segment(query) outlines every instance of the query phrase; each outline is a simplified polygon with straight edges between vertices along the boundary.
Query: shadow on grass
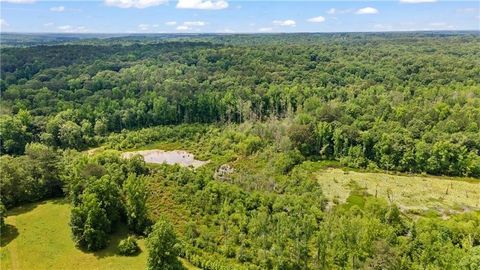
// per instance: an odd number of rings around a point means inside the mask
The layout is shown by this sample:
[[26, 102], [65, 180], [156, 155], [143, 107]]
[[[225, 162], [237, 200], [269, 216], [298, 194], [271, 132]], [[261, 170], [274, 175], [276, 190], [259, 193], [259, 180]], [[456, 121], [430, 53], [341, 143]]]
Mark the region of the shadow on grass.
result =
[[15, 207], [7, 211], [7, 216], [15, 216], [27, 213], [33, 210], [39, 206], [47, 203], [63, 205], [64, 204], [69, 204], [68, 200], [66, 198], [62, 197], [58, 197], [56, 198], [43, 200], [43, 201], [28, 203], [18, 206]]
[[19, 234], [17, 228], [14, 226], [9, 224], [5, 224], [1, 229], [1, 233], [0, 246], [3, 247], [5, 246], [15, 239]]
[[[121, 240], [126, 239], [129, 235], [127, 227], [123, 224], [121, 224], [116, 226], [115, 232], [111, 235], [110, 240], [108, 246], [104, 249], [94, 252], [93, 253], [96, 257], [100, 259], [113, 256], [123, 256], [118, 253], [118, 244], [119, 244]], [[134, 257], [138, 255], [143, 251], [141, 250], [136, 253], [128, 257]]]
[[24, 214], [29, 212], [33, 210], [38, 206], [45, 203], [46, 202], [37, 202], [33, 203], [30, 203], [15, 207], [9, 210], [8, 209], [7, 216], [14, 216]]

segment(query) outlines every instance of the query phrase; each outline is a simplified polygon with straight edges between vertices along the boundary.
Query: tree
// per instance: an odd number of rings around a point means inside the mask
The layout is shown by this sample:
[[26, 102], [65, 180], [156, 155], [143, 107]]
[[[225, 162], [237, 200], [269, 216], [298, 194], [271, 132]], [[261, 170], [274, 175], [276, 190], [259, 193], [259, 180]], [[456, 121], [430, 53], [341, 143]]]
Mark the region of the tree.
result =
[[122, 214], [124, 210], [123, 204], [121, 200], [121, 194], [120, 189], [118, 185], [110, 176], [106, 175], [87, 184], [88, 185], [84, 191], [82, 196], [86, 196], [89, 194], [94, 194], [98, 199], [101, 208], [104, 209], [106, 214], [109, 221], [112, 225], [119, 221]]
[[5, 221], [6, 213], [7, 212], [5, 206], [0, 201], [0, 230], [2, 230], [4, 225], [5, 225]]
[[103, 136], [107, 133], [107, 124], [106, 124], [104, 119], [97, 119], [94, 126], [94, 131], [96, 135]]
[[461, 269], [470, 270], [480, 269], [480, 246], [477, 246], [470, 249], [461, 261], [460, 264], [463, 268]]
[[153, 227], [152, 231], [149, 235], [147, 241], [147, 247], [149, 251], [148, 264], [148, 270], [160, 270], [181, 269], [181, 266], [177, 258], [179, 254], [178, 241], [172, 225], [168, 221], [164, 220], [159, 220]]
[[42, 144], [36, 143], [31, 143], [26, 145], [25, 154], [31, 159], [31, 165], [35, 168], [32, 172], [33, 177], [41, 184], [43, 190], [41, 190], [43, 197], [49, 197], [58, 196], [62, 195], [62, 184], [59, 177], [59, 164], [60, 158], [58, 153], [50, 147]]
[[68, 148], [79, 148], [83, 146], [82, 131], [81, 127], [75, 123], [71, 121], [68, 121], [61, 125], [59, 132], [59, 138], [61, 143], [63, 147]]
[[24, 152], [24, 148], [27, 142], [30, 140], [31, 136], [30, 132], [27, 131], [27, 126], [25, 126], [20, 118], [15, 116], [0, 115], [0, 152], [3, 154], [21, 154]]
[[146, 187], [146, 180], [142, 177], [136, 177], [135, 174], [129, 174], [129, 175], [123, 186], [125, 197], [125, 206], [127, 218], [127, 222], [129, 229], [138, 234], [143, 234], [145, 230], [150, 223], [148, 216], [148, 211], [146, 203], [148, 195], [148, 191]]
[[401, 262], [401, 260], [398, 255], [397, 251], [389, 246], [384, 240], [380, 240], [374, 243], [374, 256], [366, 261], [367, 269], [378, 270], [398, 270], [403, 269]]
[[290, 127], [288, 131], [288, 135], [294, 147], [296, 148], [305, 156], [316, 154], [316, 144], [314, 130], [312, 125], [308, 124], [295, 124]]
[[78, 246], [82, 247], [90, 251], [95, 251], [106, 247], [108, 242], [108, 234], [111, 229], [111, 223], [107, 217], [107, 212], [102, 208], [99, 200], [95, 194], [85, 194], [83, 197], [83, 203], [79, 206], [75, 207], [72, 209], [70, 225], [72, 230], [72, 234], [75, 242]]

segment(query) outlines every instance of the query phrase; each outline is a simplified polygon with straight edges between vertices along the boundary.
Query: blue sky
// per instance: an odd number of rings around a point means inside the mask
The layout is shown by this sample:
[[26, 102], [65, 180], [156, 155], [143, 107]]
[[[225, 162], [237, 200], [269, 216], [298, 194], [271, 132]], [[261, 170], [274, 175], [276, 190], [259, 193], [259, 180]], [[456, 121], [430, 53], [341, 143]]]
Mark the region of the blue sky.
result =
[[215, 0], [104, 0], [70, 1], [16, 0], [0, 0], [1, 32], [30, 32], [101, 33], [247, 33], [270, 32], [336, 32], [381, 31], [446, 30], [480, 30], [480, 1], [404, 0], [378, 1], [291, 1], [279, 0], [275, 1]]

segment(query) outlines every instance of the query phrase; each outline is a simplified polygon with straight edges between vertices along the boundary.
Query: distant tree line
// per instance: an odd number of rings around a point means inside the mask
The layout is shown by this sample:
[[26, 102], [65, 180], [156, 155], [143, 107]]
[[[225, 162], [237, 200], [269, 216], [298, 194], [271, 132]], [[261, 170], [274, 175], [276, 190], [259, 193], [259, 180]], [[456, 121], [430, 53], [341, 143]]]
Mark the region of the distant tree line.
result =
[[41, 142], [53, 147], [83, 149], [103, 142], [102, 138], [111, 133], [159, 125], [174, 125], [182, 123], [235, 123], [287, 118], [296, 119], [290, 136], [304, 156], [341, 160], [350, 166], [359, 167], [375, 166], [383, 169], [453, 175], [479, 176], [480, 129], [479, 68], [475, 61], [478, 57], [478, 37], [469, 35], [377, 35], [367, 36], [346, 34], [329, 38], [320, 35], [300, 36], [293, 42], [288, 35], [252, 37], [259, 44], [247, 46], [235, 37], [205, 37], [203, 41], [184, 41], [153, 43], [146, 41], [135, 43], [121, 39], [109, 47], [111, 40], [98, 44], [87, 44], [2, 48], [1, 101], [3, 113], [0, 117], [0, 146], [2, 154], [24, 154], [26, 143]]

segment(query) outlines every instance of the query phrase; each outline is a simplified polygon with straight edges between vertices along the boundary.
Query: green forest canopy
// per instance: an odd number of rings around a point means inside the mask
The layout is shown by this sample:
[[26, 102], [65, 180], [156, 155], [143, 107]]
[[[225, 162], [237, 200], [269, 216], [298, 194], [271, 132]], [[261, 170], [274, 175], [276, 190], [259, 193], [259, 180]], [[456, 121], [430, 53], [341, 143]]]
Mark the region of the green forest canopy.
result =
[[[87, 250], [97, 250], [105, 247], [116, 223], [125, 222], [133, 234], [149, 236], [151, 250], [165, 246], [194, 264], [205, 269], [475, 269], [480, 265], [480, 219], [478, 211], [455, 215], [447, 220], [426, 216], [414, 220], [404, 214], [393, 204], [367, 194], [360, 188], [354, 189], [345, 203], [329, 209], [318, 183], [311, 176], [308, 161], [331, 160], [349, 167], [480, 178], [480, 38], [476, 32], [449, 33], [214, 35], [186, 37], [140, 36], [55, 40], [45, 45], [2, 47], [1, 82], [0, 148], [2, 155], [0, 163], [2, 205], [9, 207], [65, 194], [72, 202], [72, 233], [75, 244]], [[214, 160], [210, 165], [195, 171], [175, 166], [148, 167], [140, 158], [125, 160], [112, 150], [93, 156], [75, 151], [102, 145], [119, 150], [135, 148], [159, 141], [198, 143], [205, 155]], [[220, 163], [251, 156], [255, 161], [270, 160], [271, 168], [262, 173], [260, 166], [246, 169], [259, 173], [221, 182], [213, 176]], [[180, 267], [173, 257], [152, 252], [149, 266], [167, 265], [173, 269]], [[159, 216], [157, 210], [166, 208], [165, 203], [171, 203], [178, 212]], [[152, 220], [159, 220], [152, 233]], [[171, 225], [163, 221], [170, 220], [175, 226], [176, 235]]]

